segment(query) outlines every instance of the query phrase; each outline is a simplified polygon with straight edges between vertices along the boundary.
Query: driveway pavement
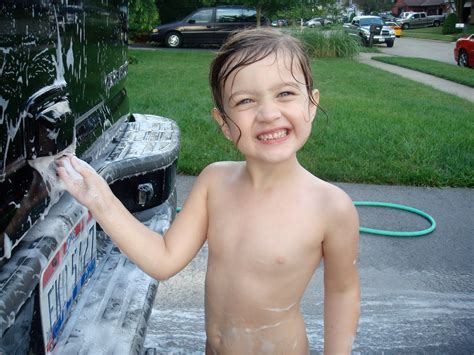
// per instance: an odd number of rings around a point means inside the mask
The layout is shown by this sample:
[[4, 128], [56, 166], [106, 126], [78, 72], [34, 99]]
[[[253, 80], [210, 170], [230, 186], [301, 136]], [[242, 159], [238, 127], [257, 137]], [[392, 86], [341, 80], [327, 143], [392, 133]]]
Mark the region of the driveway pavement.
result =
[[[361, 234], [359, 266], [362, 293], [361, 312], [358, 334], [353, 350], [362, 354], [472, 354], [474, 350], [474, 216], [474, 189], [442, 188], [429, 188], [337, 183], [354, 200], [384, 201], [408, 205], [422, 210], [432, 216], [437, 224], [436, 230], [429, 235], [416, 238], [395, 238]], [[202, 353], [205, 341], [203, 308], [204, 292], [203, 288], [207, 262], [207, 246], [205, 246], [192, 262], [180, 273], [171, 279], [160, 284], [146, 343], [156, 349], [158, 353]], [[302, 302], [302, 308], [308, 331], [312, 353], [321, 353], [323, 348], [322, 338], [323, 334], [322, 310], [323, 300], [322, 264], [309, 285]], [[421, 217], [404, 212], [379, 208], [364, 207], [358, 209], [362, 226], [395, 230], [418, 230], [427, 228], [429, 223]], [[187, 176], [179, 176], [177, 184], [178, 192], [178, 204], [182, 205], [196, 178]]]
[[378, 46], [382, 53], [389, 55], [394, 55], [408, 57], [413, 57], [430, 59], [450, 64], [456, 65], [453, 52], [455, 46], [455, 42], [446, 42], [430, 40], [424, 40], [413, 38], [408, 38], [403, 36], [396, 39], [395, 44], [392, 48], [388, 48], [385, 46]]

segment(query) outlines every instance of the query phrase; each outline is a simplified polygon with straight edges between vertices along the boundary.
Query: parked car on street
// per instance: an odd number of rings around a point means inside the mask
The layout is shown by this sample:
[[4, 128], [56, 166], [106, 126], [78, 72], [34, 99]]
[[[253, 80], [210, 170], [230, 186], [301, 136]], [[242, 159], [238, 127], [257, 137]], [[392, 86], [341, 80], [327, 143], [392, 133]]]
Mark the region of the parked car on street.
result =
[[444, 21], [445, 15], [433, 15], [429, 16], [424, 12], [411, 12], [403, 18], [401, 18], [396, 21], [404, 31], [410, 28], [429, 27], [433, 26], [438, 28]]
[[97, 225], [91, 214], [62, 189], [56, 175], [55, 159], [67, 154], [75, 154], [103, 176], [117, 197], [140, 221], [153, 223], [153, 229], [162, 233], [167, 229], [175, 215], [176, 207], [175, 178], [179, 147], [179, 130], [172, 120], [155, 115], [131, 114], [125, 84], [128, 71], [128, 8], [126, 0], [84, 0], [80, 1], [25, 0], [0, 2], [0, 196], [0, 354], [141, 354], [147, 325], [159, 283], [147, 275], [126, 258]]
[[333, 23], [334, 22], [330, 19], [325, 18], [321, 17], [317, 17], [309, 20], [305, 23], [305, 25], [311, 28], [319, 26], [323, 26], [328, 25]]
[[396, 20], [400, 19], [404, 19], [408, 17], [411, 14], [415, 12], [411, 11], [406, 11], [408, 12], [404, 12], [400, 13], [399, 17], [397, 18], [396, 19]]
[[385, 12], [381, 12], [383, 13], [379, 13], [378, 16], [382, 18], [385, 21], [395, 21], [395, 15], [394, 17], [391, 13]]
[[[256, 9], [242, 6], [234, 6], [230, 5], [205, 8], [201, 8], [187, 16], [183, 20], [158, 26], [153, 29], [150, 38], [153, 41], [163, 43], [168, 47], [173, 48], [181, 47], [183, 45], [221, 45], [231, 32], [241, 29], [252, 27], [256, 27], [257, 22]], [[260, 23], [264, 26], [269, 25], [268, 19], [262, 18]]]
[[274, 27], [280, 27], [287, 26], [289, 25], [288, 20], [284, 19], [276, 19], [271, 22], [271, 26]]
[[384, 21], [385, 26], [389, 27], [394, 30], [395, 34], [395, 35], [397, 38], [401, 37], [402, 32], [401, 28], [396, 22], [390, 21]]
[[469, 36], [464, 38], [459, 38], [456, 43], [454, 50], [454, 58], [457, 64], [462, 67], [469, 67], [474, 68], [474, 33]]
[[384, 25], [383, 20], [378, 16], [355, 16], [350, 24], [345, 24], [344, 27], [345, 32], [354, 37], [360, 39], [364, 46], [371, 46], [374, 44], [381, 44], [385, 43], [388, 47], [393, 47], [395, 40], [395, 31], [389, 27]]

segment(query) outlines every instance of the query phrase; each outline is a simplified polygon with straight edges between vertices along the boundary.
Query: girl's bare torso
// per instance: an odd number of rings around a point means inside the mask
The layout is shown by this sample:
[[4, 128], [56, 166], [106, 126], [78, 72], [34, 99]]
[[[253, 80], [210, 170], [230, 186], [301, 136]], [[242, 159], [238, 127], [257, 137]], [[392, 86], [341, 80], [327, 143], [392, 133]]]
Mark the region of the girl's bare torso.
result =
[[229, 178], [226, 183], [217, 185], [210, 190], [208, 196], [209, 225], [208, 232], [209, 257], [206, 279], [206, 312], [207, 354], [307, 354], [309, 350], [305, 326], [300, 310], [300, 302], [305, 289], [321, 259], [321, 244], [323, 236], [323, 226], [318, 221], [318, 203], [311, 198], [305, 182], [277, 188], [259, 195]]

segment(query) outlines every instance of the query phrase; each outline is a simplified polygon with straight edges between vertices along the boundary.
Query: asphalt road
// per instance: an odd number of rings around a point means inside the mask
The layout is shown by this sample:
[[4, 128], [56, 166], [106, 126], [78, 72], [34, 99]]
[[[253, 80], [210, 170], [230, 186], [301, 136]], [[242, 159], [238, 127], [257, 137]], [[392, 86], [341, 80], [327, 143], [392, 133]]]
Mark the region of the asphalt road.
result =
[[376, 46], [385, 54], [409, 57], [414, 57], [430, 59], [450, 64], [456, 65], [453, 52], [455, 46], [455, 42], [445, 42], [429, 40], [425, 40], [403, 37], [402, 33], [402, 37], [396, 39], [393, 47], [391, 48], [381, 45]]

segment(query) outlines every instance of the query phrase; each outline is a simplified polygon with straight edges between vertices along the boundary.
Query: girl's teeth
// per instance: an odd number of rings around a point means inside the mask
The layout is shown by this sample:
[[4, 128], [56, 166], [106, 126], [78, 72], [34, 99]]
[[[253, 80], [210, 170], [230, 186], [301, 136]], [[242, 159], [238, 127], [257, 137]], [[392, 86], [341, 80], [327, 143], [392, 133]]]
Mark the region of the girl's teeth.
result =
[[284, 137], [288, 134], [287, 130], [284, 130], [280, 131], [274, 132], [270, 134], [266, 134], [260, 135], [258, 137], [259, 140], [268, 141], [266, 140], [278, 139]]

